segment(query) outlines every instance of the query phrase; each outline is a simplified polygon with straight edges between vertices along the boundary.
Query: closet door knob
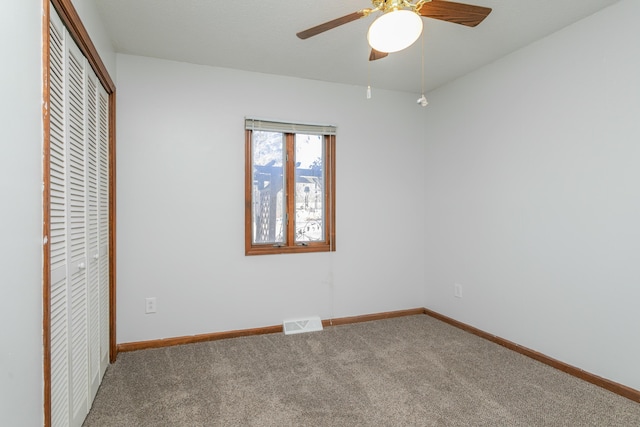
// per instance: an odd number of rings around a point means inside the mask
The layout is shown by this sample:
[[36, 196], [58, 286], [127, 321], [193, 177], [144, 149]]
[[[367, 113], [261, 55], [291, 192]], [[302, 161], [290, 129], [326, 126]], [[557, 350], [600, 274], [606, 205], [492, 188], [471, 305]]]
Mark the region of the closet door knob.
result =
[[93, 257], [94, 260], [98, 260], [99, 259], [99, 255], [97, 252]]
[[82, 270], [86, 268], [86, 266], [84, 262], [80, 262], [82, 263], [79, 263], [78, 267], [81, 271]]

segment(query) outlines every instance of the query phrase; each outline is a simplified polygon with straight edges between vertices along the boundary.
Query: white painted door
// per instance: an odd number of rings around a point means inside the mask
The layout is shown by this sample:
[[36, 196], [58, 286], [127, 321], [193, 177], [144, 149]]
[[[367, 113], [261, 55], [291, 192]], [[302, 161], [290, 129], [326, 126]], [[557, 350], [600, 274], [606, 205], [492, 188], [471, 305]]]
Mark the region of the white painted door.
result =
[[67, 256], [67, 195], [66, 172], [67, 168], [66, 135], [66, 111], [64, 107], [67, 97], [65, 71], [64, 30], [57, 16], [52, 12], [50, 28], [50, 139], [50, 266], [50, 302], [51, 392], [51, 418], [53, 426], [69, 425], [69, 344]]
[[88, 411], [89, 404], [88, 381], [88, 310], [87, 239], [87, 191], [86, 142], [88, 134], [86, 125], [87, 115], [87, 95], [85, 89], [85, 60], [75, 43], [67, 43], [68, 89], [69, 98], [66, 107], [68, 112], [67, 133], [67, 193], [68, 197], [67, 212], [67, 232], [69, 262], [68, 267], [69, 289], [69, 299], [70, 371], [71, 375], [70, 382], [71, 426], [81, 425]]
[[90, 387], [90, 399], [94, 398], [109, 361], [109, 249], [108, 242], [109, 225], [108, 126], [108, 95], [91, 69], [87, 70], [87, 136], [86, 140], [87, 194], [87, 233], [88, 255], [89, 351]]
[[110, 278], [109, 261], [110, 257], [109, 238], [110, 229], [109, 224], [109, 123], [109, 97], [105, 89], [100, 84], [98, 88], [97, 123], [98, 127], [97, 152], [98, 196], [98, 233], [99, 295], [99, 307], [100, 312], [99, 321], [100, 359], [100, 378], [103, 377], [109, 363], [110, 331], [109, 304], [110, 300], [109, 289]]
[[50, 173], [51, 304], [51, 400], [52, 426], [81, 426], [88, 412], [108, 363], [109, 312], [108, 195], [108, 96], [86, 60], [67, 32], [55, 11], [51, 7], [50, 38]]
[[99, 83], [96, 76], [89, 72], [86, 81], [87, 117], [86, 162], [87, 228], [88, 282], [88, 303], [89, 359], [90, 399], [94, 398], [98, 388], [100, 380], [100, 330], [99, 325], [100, 319], [99, 266], [99, 222], [98, 213], [99, 191], [98, 168], [98, 153], [97, 94]]

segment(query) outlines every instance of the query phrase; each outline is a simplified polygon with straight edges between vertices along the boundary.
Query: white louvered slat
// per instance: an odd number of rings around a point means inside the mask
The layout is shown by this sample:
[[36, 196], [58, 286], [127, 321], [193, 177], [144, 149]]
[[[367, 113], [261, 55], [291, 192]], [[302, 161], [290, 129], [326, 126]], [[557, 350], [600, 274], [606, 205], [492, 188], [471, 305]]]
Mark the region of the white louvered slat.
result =
[[52, 426], [64, 426], [68, 425], [69, 417], [69, 369], [68, 344], [67, 289], [66, 282], [53, 283], [51, 290], [51, 378]]

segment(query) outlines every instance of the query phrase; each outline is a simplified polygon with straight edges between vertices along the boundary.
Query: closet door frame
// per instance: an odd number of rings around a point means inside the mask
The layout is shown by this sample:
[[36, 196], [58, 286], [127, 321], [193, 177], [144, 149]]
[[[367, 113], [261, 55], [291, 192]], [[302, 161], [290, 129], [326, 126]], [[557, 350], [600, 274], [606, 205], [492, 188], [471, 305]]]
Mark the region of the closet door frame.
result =
[[50, 88], [49, 49], [50, 45], [49, 34], [50, 8], [52, 4], [60, 18], [98, 78], [108, 95], [108, 163], [109, 175], [108, 179], [109, 199], [109, 234], [108, 238], [109, 258], [109, 359], [112, 364], [117, 358], [116, 335], [116, 182], [115, 169], [116, 143], [115, 139], [116, 95], [115, 85], [70, 0], [42, 0], [42, 46], [43, 92], [42, 112], [43, 116], [43, 349], [44, 359], [43, 363], [44, 391], [44, 426], [51, 426], [51, 343], [50, 339], [51, 327], [50, 317], [51, 291], [50, 260], [50, 241], [49, 237], [50, 221], [50, 176], [50, 119], [49, 114]]

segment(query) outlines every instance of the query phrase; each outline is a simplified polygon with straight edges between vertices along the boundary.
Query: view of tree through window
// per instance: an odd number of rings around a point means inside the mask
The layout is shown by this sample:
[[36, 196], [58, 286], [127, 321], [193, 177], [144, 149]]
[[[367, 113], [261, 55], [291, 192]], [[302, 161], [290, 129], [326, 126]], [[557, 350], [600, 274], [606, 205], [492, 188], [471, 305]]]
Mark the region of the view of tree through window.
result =
[[334, 136], [308, 132], [285, 132], [269, 130], [247, 129], [247, 154], [246, 225], [247, 229], [246, 254], [323, 251], [333, 250], [333, 164]]
[[296, 208], [295, 212], [295, 238], [297, 242], [324, 240], [324, 162], [322, 137], [318, 135], [312, 135], [296, 134], [295, 141], [295, 174], [296, 178], [295, 191]]
[[252, 140], [253, 196], [252, 200], [253, 220], [252, 227], [253, 243], [284, 243], [284, 218], [286, 213], [284, 192], [285, 186], [285, 177], [282, 172], [285, 158], [284, 134], [275, 132], [254, 131]]

